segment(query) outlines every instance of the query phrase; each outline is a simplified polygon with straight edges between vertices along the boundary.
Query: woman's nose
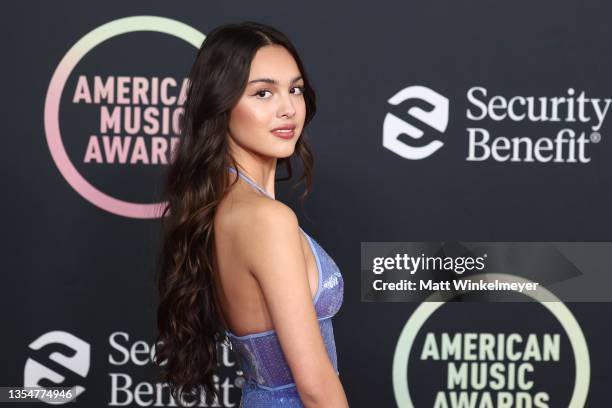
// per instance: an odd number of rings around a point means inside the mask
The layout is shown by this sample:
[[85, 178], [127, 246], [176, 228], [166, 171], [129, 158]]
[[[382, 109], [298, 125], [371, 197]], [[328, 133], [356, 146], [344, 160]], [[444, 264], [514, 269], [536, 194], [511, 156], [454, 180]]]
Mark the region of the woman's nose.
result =
[[286, 95], [282, 95], [281, 98], [281, 104], [279, 108], [279, 116], [286, 116], [291, 117], [295, 114], [296, 110], [295, 109], [294, 102], [292, 99], [293, 95], [292, 94], [288, 94]]

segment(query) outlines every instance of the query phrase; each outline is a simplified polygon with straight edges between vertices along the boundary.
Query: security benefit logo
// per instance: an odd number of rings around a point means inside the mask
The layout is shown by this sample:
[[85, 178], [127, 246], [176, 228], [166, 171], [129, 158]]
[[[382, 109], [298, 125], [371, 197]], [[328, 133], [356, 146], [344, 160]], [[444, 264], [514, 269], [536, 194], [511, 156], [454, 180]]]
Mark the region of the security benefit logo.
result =
[[[445, 144], [439, 140], [434, 140], [424, 145], [414, 146], [405, 143], [399, 138], [404, 134], [416, 140], [421, 139], [424, 134], [423, 130], [391, 113], [386, 114], [383, 124], [383, 146], [401, 156], [407, 159], [419, 160], [430, 156]], [[442, 133], [446, 130], [448, 124], [449, 108], [449, 102], [447, 98], [428, 88], [421, 86], [410, 86], [400, 91], [390, 98], [388, 102], [392, 105], [398, 105], [410, 99], [421, 100], [429, 103], [433, 108], [427, 111], [417, 106], [410, 107], [406, 113]]]
[[584, 336], [577, 322], [567, 307], [561, 301], [545, 302], [501, 302], [491, 303], [423, 302], [408, 320], [398, 339], [393, 362], [393, 385], [396, 402], [400, 408], [421, 407], [448, 408], [530, 408], [559, 407], [583, 408], [586, 403], [590, 378], [590, 365], [588, 351]]
[[52, 158], [63, 177], [75, 191], [92, 204], [110, 213], [133, 218], [159, 218], [160, 203], [156, 202], [157, 185], [164, 168], [172, 160], [172, 153], [179, 140], [181, 117], [188, 87], [187, 72], [190, 62], [205, 38], [204, 34], [180, 22], [166, 18], [150, 16], [137, 16], [119, 19], [105, 24], [84, 35], [68, 51], [59, 63], [50, 81], [45, 101], [44, 120], [46, 139]]
[[[219, 343], [217, 351], [219, 359], [218, 374], [213, 376], [214, 385], [217, 391], [217, 397], [214, 401], [206, 403], [204, 389], [191, 395], [183, 394], [179, 402], [171, 395], [168, 383], [159, 381], [156, 353], [157, 344], [140, 339], [124, 331], [112, 331], [102, 343], [88, 342], [66, 331], [54, 330], [43, 334], [29, 344], [29, 354], [24, 367], [24, 386], [46, 389], [52, 387], [70, 387], [75, 398], [55, 399], [39, 397], [41, 401], [54, 405], [75, 402], [98, 407], [102, 406], [117, 407], [129, 406], [148, 407], [175, 407], [179, 406], [204, 407], [237, 407], [241, 396], [240, 388], [245, 384], [244, 376], [227, 345]], [[163, 361], [159, 364], [163, 366], [167, 363]]]
[[[110, 396], [107, 401], [107, 405], [111, 407], [133, 406], [146, 407], [175, 407], [179, 406], [200, 407], [236, 407], [240, 398], [240, 386], [245, 382], [241, 371], [236, 369], [238, 364], [233, 359], [233, 355], [225, 345], [219, 344], [217, 349], [219, 360], [218, 371], [219, 375], [213, 375], [214, 386], [217, 391], [217, 397], [213, 402], [206, 403], [205, 393], [203, 389], [193, 394], [183, 394], [178, 402], [171, 394], [167, 382], [151, 381], [157, 377], [152, 374], [152, 370], [156, 361], [156, 344], [135, 338], [126, 332], [118, 331], [109, 334], [106, 372]], [[166, 361], [161, 361], [160, 365], [165, 366]]]
[[[30, 356], [26, 361], [24, 369], [24, 387], [47, 387], [68, 386], [73, 387], [73, 394], [75, 398], [85, 391], [85, 387], [81, 385], [88, 374], [90, 369], [90, 344], [68, 332], [62, 331], [51, 331], [42, 335], [29, 344]], [[69, 402], [69, 399], [61, 400], [42, 397], [40, 399], [50, 404], [57, 404]], [[44, 351], [53, 346], [55, 351], [48, 353]]]
[[[590, 162], [594, 146], [602, 140], [601, 130], [604, 124], [612, 99], [589, 96], [585, 91], [569, 87], [552, 96], [544, 95], [509, 95], [496, 92], [483, 86], [473, 86], [466, 91], [465, 100], [449, 104], [448, 98], [427, 87], [415, 85], [402, 89], [389, 99], [388, 103], [393, 106], [404, 105], [410, 106], [405, 115], [386, 114], [383, 123], [383, 147], [406, 159], [418, 160], [430, 157], [446, 144], [451, 144], [465, 153], [464, 160], [468, 162], [482, 162], [486, 161], [503, 162], [568, 163], [584, 164]], [[461, 129], [462, 134], [446, 131], [449, 124], [449, 115], [455, 118], [452, 129]], [[424, 104], [425, 108], [414, 104]]]

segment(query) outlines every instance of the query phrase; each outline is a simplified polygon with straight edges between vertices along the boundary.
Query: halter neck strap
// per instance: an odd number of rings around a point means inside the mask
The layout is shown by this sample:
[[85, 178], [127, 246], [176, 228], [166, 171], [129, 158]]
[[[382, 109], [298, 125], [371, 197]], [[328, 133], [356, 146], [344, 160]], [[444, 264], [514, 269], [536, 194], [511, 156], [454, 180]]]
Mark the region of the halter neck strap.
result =
[[268, 193], [259, 185], [247, 176], [242, 173], [237, 171], [236, 169], [232, 167], [228, 167], [228, 170], [236, 174], [252, 186], [265, 195], [272, 199], [274, 199], [274, 197], [273, 197]]

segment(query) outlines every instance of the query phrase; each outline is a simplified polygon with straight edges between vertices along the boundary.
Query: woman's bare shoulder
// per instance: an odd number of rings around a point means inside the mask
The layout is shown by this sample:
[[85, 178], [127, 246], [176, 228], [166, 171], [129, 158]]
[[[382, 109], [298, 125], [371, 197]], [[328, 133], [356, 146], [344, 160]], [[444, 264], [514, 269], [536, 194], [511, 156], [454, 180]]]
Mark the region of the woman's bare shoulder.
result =
[[287, 205], [277, 200], [273, 200], [258, 194], [236, 194], [231, 191], [219, 206], [215, 219], [215, 229], [221, 230], [234, 238], [239, 242], [245, 241], [250, 242], [271, 229], [277, 229], [297, 228], [298, 224], [298, 220], [294, 211]]

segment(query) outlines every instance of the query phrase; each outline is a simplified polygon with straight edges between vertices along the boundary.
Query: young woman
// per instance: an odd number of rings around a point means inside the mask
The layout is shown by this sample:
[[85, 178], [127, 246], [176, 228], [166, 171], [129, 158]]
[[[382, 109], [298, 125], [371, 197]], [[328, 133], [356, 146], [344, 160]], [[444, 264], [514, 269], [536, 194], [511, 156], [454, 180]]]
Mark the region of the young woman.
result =
[[343, 278], [333, 260], [298, 224], [297, 217], [289, 207], [275, 199], [276, 169], [282, 166], [292, 178], [291, 157], [301, 159], [304, 172], [299, 180], [307, 182], [302, 202], [310, 189], [313, 161], [304, 129], [315, 113], [315, 95], [298, 54], [291, 42], [279, 31], [259, 23], [247, 22], [218, 27], [209, 34], [198, 53], [189, 76], [190, 85], [184, 108], [181, 142], [175, 151], [167, 176], [163, 247], [160, 256], [157, 361], [165, 361], [164, 376], [175, 396], [203, 387], [207, 396], [215, 394], [213, 376], [217, 368], [217, 342], [225, 337], [235, 352], [246, 379], [241, 401], [241, 407], [347, 407], [348, 403], [338, 375], [337, 358], [331, 318], [340, 308], [343, 298]]

